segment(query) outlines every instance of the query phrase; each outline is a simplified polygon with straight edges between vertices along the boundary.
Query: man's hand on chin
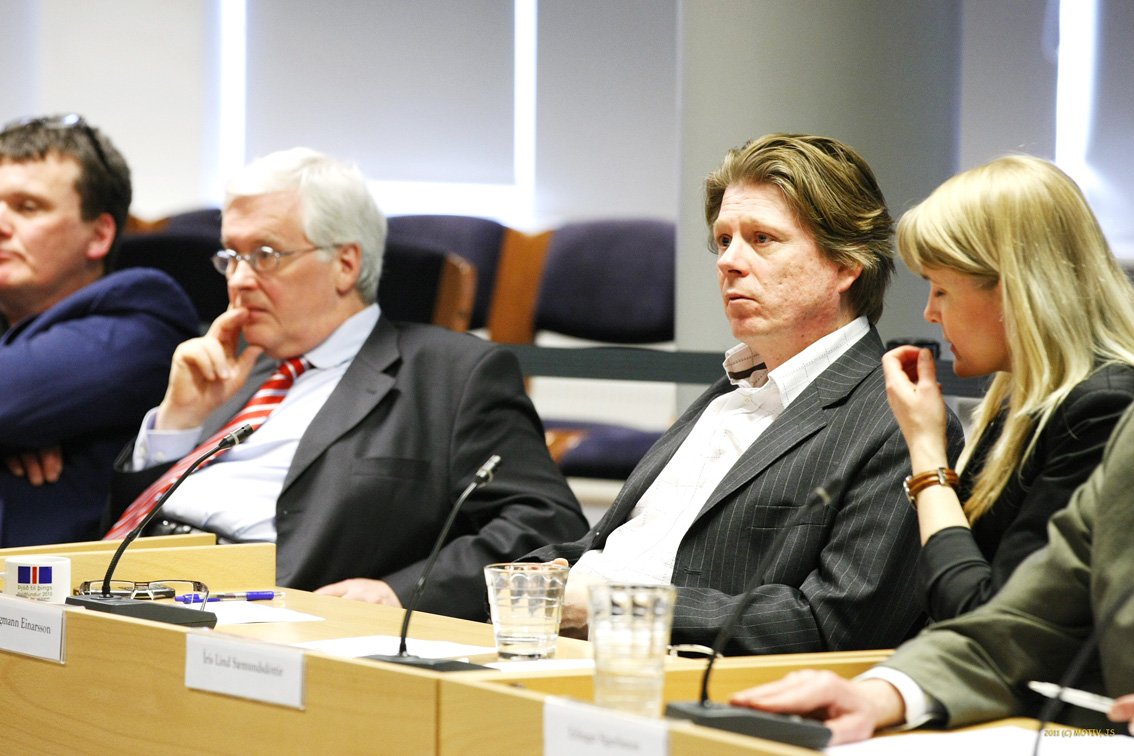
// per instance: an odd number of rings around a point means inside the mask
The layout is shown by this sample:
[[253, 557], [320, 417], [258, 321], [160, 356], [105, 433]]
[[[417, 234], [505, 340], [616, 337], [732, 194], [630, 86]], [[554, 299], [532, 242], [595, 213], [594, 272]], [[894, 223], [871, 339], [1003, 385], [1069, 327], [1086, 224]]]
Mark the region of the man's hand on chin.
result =
[[200, 426], [209, 415], [237, 392], [245, 383], [257, 359], [263, 351], [260, 347], [250, 346], [239, 352], [239, 346], [242, 329], [249, 317], [247, 309], [231, 307], [214, 320], [205, 336], [182, 342], [174, 352], [166, 394], [158, 408], [154, 425], [156, 430], [183, 430]]
[[314, 592], [318, 594], [334, 596], [377, 604], [401, 608], [402, 605], [398, 597], [386, 582], [379, 580], [360, 578], [354, 578], [323, 586]]

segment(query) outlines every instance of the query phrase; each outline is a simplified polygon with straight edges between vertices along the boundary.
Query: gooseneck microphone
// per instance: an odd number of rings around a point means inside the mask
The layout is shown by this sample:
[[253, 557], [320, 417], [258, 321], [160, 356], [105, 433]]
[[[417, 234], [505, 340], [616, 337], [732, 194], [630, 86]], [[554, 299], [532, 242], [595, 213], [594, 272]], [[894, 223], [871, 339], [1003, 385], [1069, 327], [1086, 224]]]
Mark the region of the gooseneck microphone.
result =
[[[831, 509], [832, 498], [822, 485], [812, 491], [813, 497], [804, 504], [790, 522], [779, 530], [772, 544], [762, 554], [753, 577], [732, 612], [717, 634], [707, 666], [702, 678], [700, 700], [668, 703], [665, 712], [667, 717], [689, 720], [696, 724], [815, 749], [824, 748], [830, 740], [831, 731], [819, 722], [794, 715], [781, 714], [725, 704], [714, 703], [709, 700], [708, 685], [715, 660], [731, 639], [745, 611], [756, 596], [757, 589], [763, 586], [771, 561], [785, 546], [790, 533], [805, 521], [818, 504], [825, 509]], [[839, 493], [843, 485], [839, 479], [834, 486]]]
[[105, 575], [101, 594], [74, 596], [67, 597], [66, 603], [81, 606], [92, 610], [174, 624], [193, 626], [214, 627], [217, 619], [214, 613], [182, 606], [155, 603], [151, 601], [112, 595], [110, 585], [115, 570], [126, 548], [142, 533], [173, 493], [189, 475], [213, 455], [233, 447], [247, 439], [255, 430], [250, 424], [243, 424], [222, 438], [219, 442], [196, 459], [158, 499], [151, 510], [134, 529], [127, 534], [111, 559]]
[[399, 650], [397, 655], [370, 655], [363, 658], [420, 667], [442, 672], [478, 669], [485, 669], [484, 666], [455, 660], [422, 658], [409, 654], [407, 650], [408, 629], [411, 617], [421, 599], [426, 582], [459, 512], [463, 504], [472, 493], [491, 482], [501, 461], [500, 456], [494, 454], [478, 469], [472, 480], [457, 499], [438, 536], [408, 603], [401, 628]]

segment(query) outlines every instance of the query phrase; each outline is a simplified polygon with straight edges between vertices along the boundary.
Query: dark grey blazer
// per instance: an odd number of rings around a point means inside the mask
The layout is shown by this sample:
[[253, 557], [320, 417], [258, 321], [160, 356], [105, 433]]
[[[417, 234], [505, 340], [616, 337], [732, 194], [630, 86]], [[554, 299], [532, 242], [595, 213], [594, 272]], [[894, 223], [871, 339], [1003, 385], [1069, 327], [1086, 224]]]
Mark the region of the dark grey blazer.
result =
[[[516, 358], [507, 350], [471, 336], [431, 326], [395, 324], [383, 317], [302, 437], [276, 506], [278, 584], [309, 590], [346, 578], [365, 577], [385, 579], [405, 603], [454, 501], [489, 455], [500, 454], [503, 463], [494, 480], [467, 500], [434, 569], [420, 608], [430, 612], [474, 619], [485, 619], [483, 565], [512, 560], [542, 545], [580, 536], [587, 527], [579, 506], [547, 452], [540, 421], [526, 395]], [[271, 373], [276, 364], [263, 359], [240, 392], [208, 419], [201, 433], [205, 439], [231, 418]], [[125, 507], [164, 467], [134, 473], [119, 471], [112, 507]]]
[[[910, 472], [907, 448], [887, 403], [880, 360], [884, 348], [874, 329], [817, 378], [747, 450], [709, 498], [679, 546], [672, 581], [679, 589], [673, 629], [673, 642], [710, 644], [765, 556], [763, 585], [743, 616], [727, 653], [786, 653], [893, 647], [919, 626], [921, 615], [914, 588], [914, 569], [919, 548], [916, 516], [902, 491], [902, 480]], [[634, 506], [686, 437], [707, 404], [734, 386], [724, 377], [708, 389], [662, 437], [633, 472], [606, 515], [582, 540], [538, 550], [530, 558], [566, 557], [572, 564], [588, 549], [603, 547], [610, 532], [627, 520]], [[829, 507], [813, 506], [801, 522], [796, 519], [800, 506], [817, 498], [813, 492], [821, 484], [833, 499]], [[950, 413], [950, 458], [958, 455], [963, 439], [959, 422]], [[783, 545], [775, 554], [765, 554], [783, 527], [791, 526]]]

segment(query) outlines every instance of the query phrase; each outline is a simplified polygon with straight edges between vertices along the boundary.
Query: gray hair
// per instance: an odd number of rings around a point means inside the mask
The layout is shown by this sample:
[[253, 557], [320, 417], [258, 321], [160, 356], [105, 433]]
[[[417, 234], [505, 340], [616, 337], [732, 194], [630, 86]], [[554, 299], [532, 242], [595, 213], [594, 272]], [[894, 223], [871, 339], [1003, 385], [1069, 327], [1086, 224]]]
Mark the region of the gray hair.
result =
[[226, 210], [235, 198], [284, 191], [294, 191], [299, 195], [302, 209], [301, 226], [313, 245], [329, 247], [356, 242], [361, 249], [361, 265], [356, 289], [365, 303], [373, 303], [376, 299], [387, 232], [387, 221], [367, 188], [364, 177], [356, 165], [340, 161], [312, 149], [300, 147], [273, 153], [255, 160], [236, 173], [227, 184], [224, 206]]

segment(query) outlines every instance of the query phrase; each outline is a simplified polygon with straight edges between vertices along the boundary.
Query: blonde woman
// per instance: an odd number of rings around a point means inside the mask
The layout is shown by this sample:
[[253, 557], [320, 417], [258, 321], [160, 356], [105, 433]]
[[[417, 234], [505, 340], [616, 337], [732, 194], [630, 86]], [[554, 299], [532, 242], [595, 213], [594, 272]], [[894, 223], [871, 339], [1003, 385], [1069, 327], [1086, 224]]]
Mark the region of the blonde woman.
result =
[[1075, 183], [1054, 165], [1033, 157], [1011, 156], [956, 175], [903, 217], [897, 227], [897, 249], [908, 266], [932, 284], [925, 319], [940, 324], [954, 356], [954, 371], [961, 376], [996, 375], [976, 414], [974, 427], [953, 472], [946, 457], [945, 410], [929, 351], [904, 346], [882, 357], [889, 402], [909, 448], [913, 473], [906, 487], [917, 510], [923, 548], [919, 558], [920, 591], [933, 620], [949, 619], [987, 602], [1024, 558], [1047, 542], [1046, 523], [1100, 462], [1104, 445], [1124, 409], [1134, 400], [1134, 293], [1112, 255], [1095, 218]]

